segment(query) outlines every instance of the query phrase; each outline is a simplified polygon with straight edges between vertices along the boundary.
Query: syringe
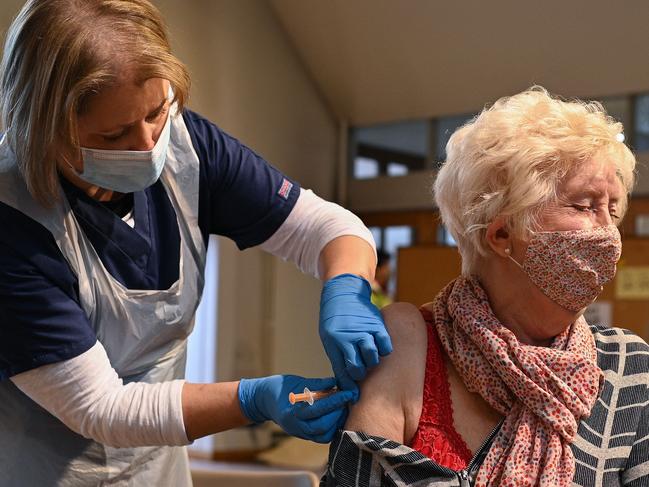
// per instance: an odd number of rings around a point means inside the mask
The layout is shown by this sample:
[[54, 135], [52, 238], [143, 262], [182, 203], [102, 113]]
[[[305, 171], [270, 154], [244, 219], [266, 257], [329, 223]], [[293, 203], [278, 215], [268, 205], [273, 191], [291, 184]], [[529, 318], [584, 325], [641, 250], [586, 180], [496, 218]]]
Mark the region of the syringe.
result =
[[310, 405], [313, 405], [315, 401], [328, 396], [338, 391], [336, 387], [327, 390], [315, 391], [311, 391], [305, 386], [303, 393], [289, 393], [289, 402], [293, 405], [298, 402], [306, 402]]

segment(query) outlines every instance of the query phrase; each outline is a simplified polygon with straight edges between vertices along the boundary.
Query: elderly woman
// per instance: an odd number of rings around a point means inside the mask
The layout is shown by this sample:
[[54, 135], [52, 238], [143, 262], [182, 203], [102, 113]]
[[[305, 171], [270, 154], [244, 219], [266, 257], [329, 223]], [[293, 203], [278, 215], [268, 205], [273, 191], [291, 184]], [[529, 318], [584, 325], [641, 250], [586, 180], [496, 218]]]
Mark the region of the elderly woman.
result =
[[633, 184], [634, 156], [620, 140], [622, 126], [608, 117], [598, 103], [562, 102], [538, 87], [499, 101], [454, 133], [447, 146], [448, 159], [435, 182], [435, 196], [443, 221], [457, 241], [463, 264], [462, 273], [436, 296], [434, 302], [419, 309], [403, 302], [389, 307], [384, 313], [395, 347], [393, 354], [373, 371], [361, 386], [361, 397], [330, 450], [330, 465], [323, 485], [405, 485], [582, 486], [649, 485], [649, 351], [646, 343], [630, 331], [586, 323], [582, 313], [614, 276], [622, 245], [617, 227], [627, 207], [627, 197]]

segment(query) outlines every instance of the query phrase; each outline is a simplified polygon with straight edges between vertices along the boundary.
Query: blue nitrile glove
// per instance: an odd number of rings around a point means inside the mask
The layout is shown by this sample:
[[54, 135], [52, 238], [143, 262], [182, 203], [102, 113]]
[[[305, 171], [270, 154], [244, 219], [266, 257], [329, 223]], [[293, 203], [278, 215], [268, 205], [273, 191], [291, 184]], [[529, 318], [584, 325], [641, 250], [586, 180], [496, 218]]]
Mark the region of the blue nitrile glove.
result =
[[331, 441], [336, 431], [344, 425], [348, 411], [346, 405], [352, 399], [353, 395], [350, 391], [339, 391], [329, 396], [315, 401], [313, 405], [300, 401], [292, 406], [289, 401], [289, 393], [302, 393], [305, 387], [312, 391], [316, 391], [330, 389], [336, 385], [335, 378], [309, 379], [292, 375], [275, 375], [268, 377], [249, 379], [241, 379], [238, 390], [238, 396], [241, 408], [246, 417], [257, 424], [271, 419], [291, 435], [321, 443], [327, 443]]
[[354, 401], [358, 400], [358, 388], [354, 381], [365, 378], [367, 368], [375, 366], [379, 363], [379, 356], [388, 355], [392, 350], [392, 343], [379, 310], [371, 302], [371, 287], [368, 281], [356, 275], [350, 274], [342, 274], [332, 278], [325, 283], [321, 294], [319, 332], [325, 351], [331, 362], [334, 373], [342, 390], [353, 390], [355, 395]]

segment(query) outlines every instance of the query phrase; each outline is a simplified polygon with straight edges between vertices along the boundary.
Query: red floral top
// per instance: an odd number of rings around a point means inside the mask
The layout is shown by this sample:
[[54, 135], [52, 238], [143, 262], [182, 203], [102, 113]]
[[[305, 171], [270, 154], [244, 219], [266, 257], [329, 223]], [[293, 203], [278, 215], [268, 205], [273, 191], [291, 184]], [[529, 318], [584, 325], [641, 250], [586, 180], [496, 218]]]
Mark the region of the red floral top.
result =
[[428, 340], [422, 409], [417, 430], [409, 446], [443, 466], [458, 471], [467, 467], [472, 457], [472, 453], [453, 425], [453, 413], [448, 378], [440, 341], [430, 312], [422, 309], [421, 312], [427, 324]]

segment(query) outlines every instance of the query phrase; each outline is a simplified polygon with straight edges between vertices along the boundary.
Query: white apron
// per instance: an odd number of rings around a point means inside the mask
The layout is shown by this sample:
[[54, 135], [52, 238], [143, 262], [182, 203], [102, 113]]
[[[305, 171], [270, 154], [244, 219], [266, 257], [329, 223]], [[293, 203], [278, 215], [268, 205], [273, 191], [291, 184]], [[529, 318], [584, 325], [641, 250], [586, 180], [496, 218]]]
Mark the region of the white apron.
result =
[[[14, 156], [5, 140], [0, 141], [0, 200], [40, 223], [51, 232], [63, 255], [78, 278], [81, 304], [99, 340], [105, 348], [112, 365], [125, 383], [133, 381], [152, 383], [183, 378], [185, 369], [186, 341], [191, 330], [204, 282], [205, 247], [198, 224], [199, 162], [182, 116], [176, 116], [173, 107], [170, 145], [161, 179], [176, 213], [181, 241], [179, 279], [168, 290], [128, 290], [110, 275], [81, 229], [65, 199], [52, 209], [44, 209], [31, 198], [16, 166]], [[111, 448], [77, 435], [18, 390], [10, 380], [0, 382], [0, 486], [84, 486], [88, 485], [151, 486], [191, 486], [186, 448], [180, 447]]]

